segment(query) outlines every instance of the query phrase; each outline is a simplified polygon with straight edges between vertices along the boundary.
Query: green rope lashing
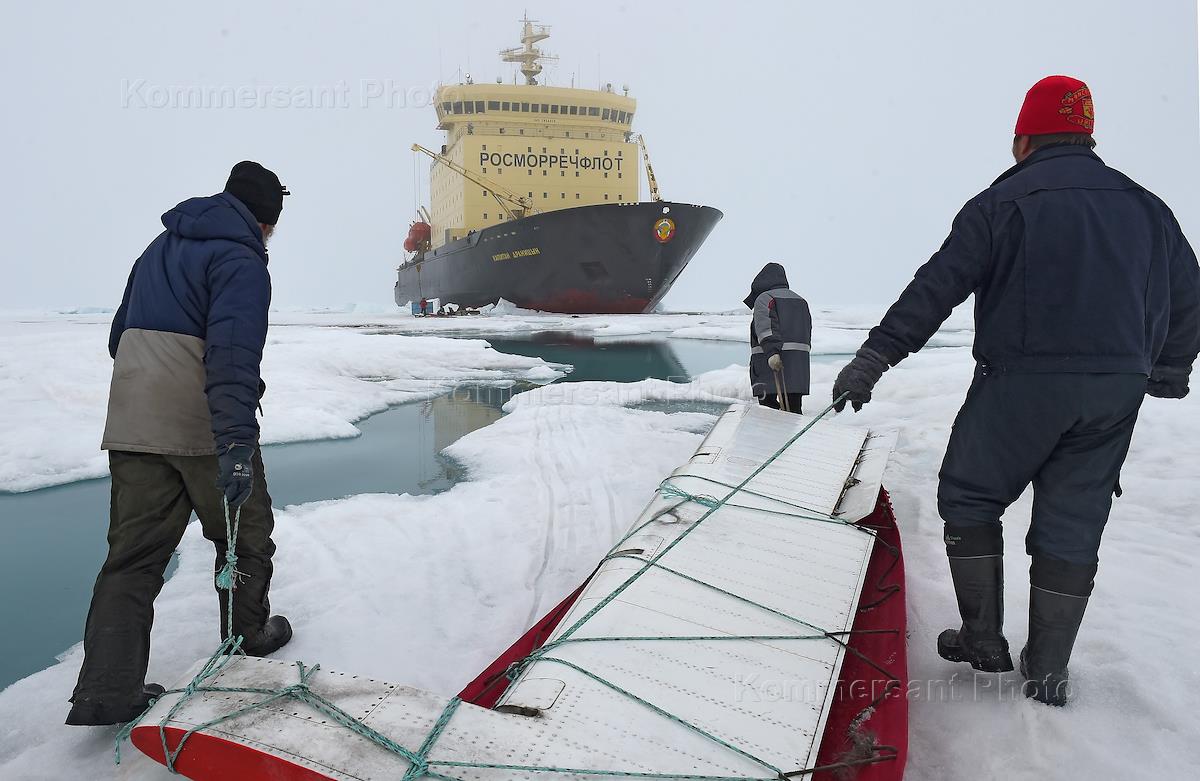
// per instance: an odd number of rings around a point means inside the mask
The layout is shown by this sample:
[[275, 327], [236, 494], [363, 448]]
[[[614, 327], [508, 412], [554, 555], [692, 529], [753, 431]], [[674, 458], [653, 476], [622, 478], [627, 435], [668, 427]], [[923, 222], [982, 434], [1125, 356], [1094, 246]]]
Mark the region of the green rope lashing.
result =
[[238, 558], [236, 554], [236, 543], [240, 522], [240, 507], [236, 509], [231, 522], [228, 501], [223, 500], [227, 537], [226, 563], [216, 575], [215, 580], [216, 587], [227, 591], [229, 595], [229, 607], [226, 631], [227, 636], [232, 635], [232, 595], [237, 579], [241, 574], [236, 568]]
[[[688, 493], [665, 480], [659, 487], [664, 496], [680, 497], [678, 505], [691, 501], [706, 508], [706, 512], [654, 557], [645, 560], [619, 552], [622, 543], [657, 519], [658, 515], [625, 535], [606, 558], [626, 557], [645, 562], [643, 566], [553, 641], [509, 667], [508, 676], [513, 681], [533, 662], [544, 661], [564, 665], [637, 703], [772, 772], [771, 776], [726, 776], [487, 763], [429, 759], [428, 754], [444, 732], [461, 702], [456, 696], [448, 702], [417, 751], [408, 750], [310, 689], [309, 680], [321, 668], [297, 662], [299, 682], [279, 689], [207, 686], [204, 682], [220, 674], [241, 647], [242, 637], [232, 635], [233, 593], [238, 577], [236, 547], [240, 510], [231, 517], [225, 504], [227, 539], [226, 563], [216, 575], [216, 585], [228, 594], [227, 638], [186, 687], [167, 692], [181, 695], [158, 726], [166, 765], [171, 772], [190, 735], [286, 698], [304, 702], [346, 728], [408, 762], [402, 781], [431, 778], [449, 781], [462, 780], [434, 770], [434, 766], [442, 768], [485, 769], [584, 776], [653, 779], [691, 779], [695, 781], [773, 781], [814, 772], [815, 768], [788, 774], [742, 748], [727, 741], [572, 662], [546, 655], [550, 650], [572, 642], [623, 641], [814, 640], [835, 635], [803, 621], [662, 565], [660, 559], [716, 511], [729, 505], [729, 500], [739, 492], [760, 495], [745, 486], [831, 410], [844, 395], [816, 416], [748, 476], [720, 499]], [[573, 637], [574, 633], [643, 574], [654, 567], [728, 595], [814, 630], [820, 635], [762, 635], [686, 637]], [[169, 750], [165, 728], [182, 706], [197, 693], [259, 694], [264, 698], [185, 731], [174, 750]], [[150, 708], [118, 733], [115, 759], [120, 762], [120, 745], [148, 712]], [[846, 523], [834, 518], [777, 512], [782, 515], [827, 522]], [[881, 760], [873, 758], [851, 764], [865, 764]], [[799, 510], [813, 511], [794, 505]]]
[[601, 610], [622, 594], [633, 583], [700, 526], [735, 495], [766, 469], [811, 428], [833, 410], [834, 406], [845, 398], [849, 394], [843, 394], [807, 423], [743, 480], [729, 491], [724, 497], [710, 506], [705, 513], [650, 559], [639, 569], [632, 574], [564, 631], [560, 637], [570, 637]]

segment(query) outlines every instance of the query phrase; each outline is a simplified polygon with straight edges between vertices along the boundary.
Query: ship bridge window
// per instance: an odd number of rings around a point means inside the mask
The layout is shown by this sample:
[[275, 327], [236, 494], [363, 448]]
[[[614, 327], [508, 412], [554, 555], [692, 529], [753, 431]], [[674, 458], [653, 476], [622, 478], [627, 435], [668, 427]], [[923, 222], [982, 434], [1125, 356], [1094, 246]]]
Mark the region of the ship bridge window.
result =
[[568, 106], [569, 110], [569, 114], [572, 115], [576, 115], [578, 112], [578, 107], [574, 105]]
[[554, 114], [558, 114], [559, 112], [559, 105], [555, 104], [554, 104], [550, 106], [551, 111], [550, 113]]
[[588, 116], [600, 116], [600, 108], [592, 106], [594, 107], [588, 107]]
[[509, 111], [510, 109], [510, 102], [508, 101], [504, 101], [501, 105], [501, 110], [505, 111]]
[[548, 104], [541, 104], [542, 113], [549, 113], [549, 108]]
[[485, 105], [484, 101], [475, 101], [474, 104], [476, 113], [485, 113]]
[[487, 108], [489, 111], [496, 110], [501, 110], [501, 106], [500, 101], [487, 101]]
[[474, 113], [474, 101], [464, 101], [463, 104], [463, 113]]
[[443, 102], [442, 109], [444, 113], [451, 113], [452, 106], [451, 102]]
[[608, 108], [604, 108], [602, 114], [602, 121], [608, 121], [610, 117], [610, 111]]
[[458, 114], [463, 113], [463, 105], [461, 101], [457, 101], [452, 104], [453, 113]]
[[538, 113], [540, 112], [541, 104], [533, 103], [531, 109], [533, 113]]
[[526, 102], [523, 102], [519, 105], [521, 106], [520, 111], [525, 112], [530, 111], [530, 104]]
[[627, 115], [625, 111], [619, 111], [619, 123], [625, 123], [626, 121]]

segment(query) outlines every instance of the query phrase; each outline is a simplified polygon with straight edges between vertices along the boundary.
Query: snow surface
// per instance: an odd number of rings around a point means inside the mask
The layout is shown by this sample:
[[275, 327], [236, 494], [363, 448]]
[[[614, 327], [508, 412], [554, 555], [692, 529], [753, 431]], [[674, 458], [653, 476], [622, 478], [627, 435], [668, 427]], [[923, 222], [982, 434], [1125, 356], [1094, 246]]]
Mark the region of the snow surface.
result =
[[[687, 459], [714, 417], [696, 412], [665, 414], [635, 407], [649, 400], [743, 396], [742, 368], [729, 368], [684, 386], [654, 381], [548, 386], [513, 397], [502, 420], [461, 438], [448, 452], [468, 466], [470, 478], [439, 496], [363, 495], [291, 508], [278, 514], [276, 538], [279, 548], [272, 603], [294, 621], [296, 638], [279, 656], [453, 694], [560, 597], [580, 582], [670, 469]], [[1198, 545], [1196, 468], [1200, 458], [1200, 401], [1146, 400], [1107, 533], [1095, 592], [1071, 664], [1077, 698], [1065, 709], [1051, 709], [1021, 698], [1017, 674], [979, 675], [939, 659], [933, 650], [936, 633], [958, 621], [935, 505], [936, 474], [954, 416], [973, 369], [968, 349], [954, 346], [926, 350], [885, 375], [872, 402], [857, 416], [847, 413], [836, 420], [900, 429], [899, 447], [886, 476], [904, 539], [907, 568], [912, 692], [908, 779], [1180, 779], [1200, 776], [1193, 746], [1200, 724], [1193, 698], [1200, 678], [1193, 661], [1200, 632], [1191, 563]], [[166, 778], [166, 773], [128, 747], [120, 770], [111, 765], [112, 728], [73, 729], [61, 725], [82, 654], [76, 645], [57, 664], [0, 692], [0, 779]], [[157, 601], [150, 679], [168, 683], [215, 646], [217, 614], [211, 588], [211, 549], [193, 524], [181, 545], [180, 568]], [[1024, 643], [1028, 588], [1023, 540], [1031, 503], [1027, 494], [1007, 513], [1007, 635], [1016, 650]], [[847, 353], [878, 313], [826, 314], [813, 343]], [[732, 332], [731, 315], [653, 315], [646, 326], [677, 331], [716, 325]], [[67, 357], [73, 326], [56, 321], [34, 325], [24, 336]], [[813, 410], [826, 398], [840, 362], [815, 362]], [[65, 402], [44, 411], [43, 428], [62, 434], [77, 420]], [[552, 316], [506, 315], [492, 319], [498, 331], [530, 329], [530, 318], [580, 322]], [[396, 358], [363, 354], [342, 368], [366, 371], [396, 364]], [[940, 343], [959, 346], [970, 340], [961, 312]], [[28, 403], [6, 368], [0, 392], [5, 402]], [[593, 331], [624, 323], [622, 318], [582, 319], [576, 330]], [[41, 436], [22, 441], [32, 457], [48, 446]], [[286, 360], [312, 360], [318, 351], [297, 348]], [[78, 391], [79, 409], [104, 388]], [[317, 326], [320, 316], [285, 315]], [[488, 351], [476, 348], [461, 359], [485, 358]], [[65, 395], [79, 383], [55, 388]]]
[[[482, 340], [413, 335], [398, 339], [357, 329], [277, 325], [270, 328], [262, 369], [267, 388], [260, 433], [264, 444], [358, 436], [355, 422], [398, 403], [433, 397], [464, 383], [550, 382], [562, 376], [566, 368], [532, 358], [498, 353]], [[0, 428], [0, 491], [25, 491], [107, 474], [107, 456], [99, 450], [105, 419], [112, 362], [106, 351], [110, 316], [68, 316], [0, 317]]]

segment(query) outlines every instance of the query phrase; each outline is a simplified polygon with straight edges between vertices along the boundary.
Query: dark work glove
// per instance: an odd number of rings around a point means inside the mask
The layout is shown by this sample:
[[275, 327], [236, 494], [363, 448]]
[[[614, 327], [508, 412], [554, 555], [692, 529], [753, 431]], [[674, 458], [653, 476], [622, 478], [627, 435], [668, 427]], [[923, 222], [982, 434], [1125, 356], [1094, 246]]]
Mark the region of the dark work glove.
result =
[[[851, 403], [855, 412], [859, 411], [863, 405], [870, 401], [873, 387], [889, 367], [885, 359], [879, 353], [864, 347], [857, 352], [855, 357], [839, 374], [835, 382], [833, 392], [834, 406], [835, 412], [842, 412], [847, 401]], [[845, 399], [841, 398], [844, 394], [849, 394]]]
[[236, 511], [251, 495], [253, 483], [253, 472], [252, 459], [256, 448], [249, 445], [233, 444], [218, 453], [218, 476], [216, 486], [222, 491], [230, 509]]
[[1184, 398], [1189, 392], [1188, 384], [1191, 367], [1164, 365], [1158, 365], [1153, 368], [1147, 386], [1146, 394], [1158, 398], [1177, 399]]

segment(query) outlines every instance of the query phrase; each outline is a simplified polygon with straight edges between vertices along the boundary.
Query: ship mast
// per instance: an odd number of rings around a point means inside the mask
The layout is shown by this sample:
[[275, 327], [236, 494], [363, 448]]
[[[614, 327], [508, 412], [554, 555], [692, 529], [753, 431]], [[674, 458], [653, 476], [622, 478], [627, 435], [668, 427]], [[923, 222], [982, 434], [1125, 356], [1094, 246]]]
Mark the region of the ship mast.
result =
[[521, 64], [521, 72], [525, 77], [527, 85], [538, 85], [537, 77], [544, 70], [540, 61], [557, 61], [557, 56], [547, 54], [534, 45], [539, 42], [548, 38], [550, 34], [548, 26], [540, 25], [535, 26], [526, 15], [523, 19], [523, 29], [521, 40], [523, 46], [504, 49], [500, 51], [501, 61]]

